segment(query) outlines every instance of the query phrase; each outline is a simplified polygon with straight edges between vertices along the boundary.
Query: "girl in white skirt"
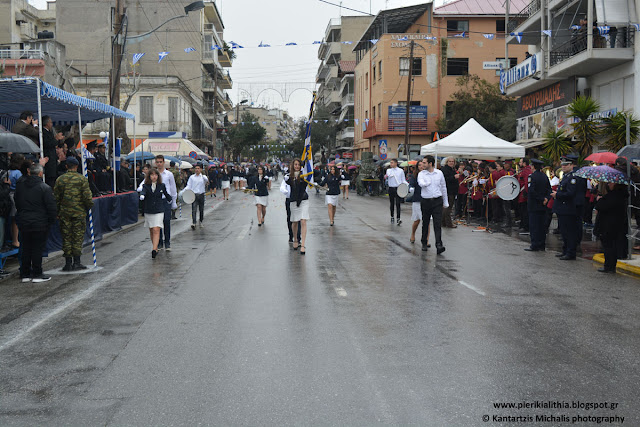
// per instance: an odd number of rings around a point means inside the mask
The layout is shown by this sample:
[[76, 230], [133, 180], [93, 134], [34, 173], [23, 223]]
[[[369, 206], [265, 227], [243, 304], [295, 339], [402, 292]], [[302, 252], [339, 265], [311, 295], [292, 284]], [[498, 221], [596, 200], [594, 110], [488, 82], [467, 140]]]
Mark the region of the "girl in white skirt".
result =
[[340, 185], [342, 189], [343, 197], [343, 199], [348, 199], [350, 182], [350, 177], [347, 170], [345, 169], [342, 176]]
[[238, 168], [237, 166], [233, 168], [232, 168], [231, 172], [232, 180], [234, 187], [235, 191], [236, 191], [240, 189], [240, 173]]
[[[421, 161], [417, 163], [417, 170], [414, 176], [409, 180], [409, 184], [414, 190], [414, 194], [412, 200], [412, 228], [410, 240], [411, 243], [415, 243], [415, 235], [418, 227], [422, 219], [421, 200], [422, 202], [421, 189], [417, 182], [417, 177], [418, 173], [426, 168], [426, 161]], [[423, 242], [423, 247], [431, 247], [428, 243], [429, 233], [428, 229], [427, 236], [427, 242]]]
[[268, 205], [268, 185], [269, 181], [264, 172], [264, 168], [262, 166], [258, 166], [257, 172], [257, 176], [253, 176], [249, 177], [248, 188], [257, 190], [254, 197], [257, 210], [258, 226], [262, 226], [264, 224], [264, 220], [266, 213], [266, 209]]
[[[291, 188], [290, 196], [291, 206], [291, 219], [293, 235], [297, 235], [298, 221], [300, 222], [301, 231], [300, 248], [301, 255], [305, 255], [306, 251], [305, 245], [307, 226], [306, 221], [309, 220], [309, 203], [307, 191], [307, 182], [301, 178], [302, 170], [302, 164], [300, 159], [294, 159], [291, 164], [290, 170], [290, 174], [285, 176], [285, 181]], [[294, 242], [293, 250], [298, 250], [298, 242]]]
[[340, 173], [338, 168], [334, 165], [331, 165], [328, 174], [324, 177], [319, 185], [328, 187], [328, 190], [325, 196], [325, 203], [328, 207], [328, 213], [330, 222], [330, 226], [334, 226], [334, 220], [340, 193], [340, 187], [342, 180], [344, 180], [344, 175]]
[[222, 169], [220, 173], [219, 177], [221, 184], [221, 188], [223, 192], [223, 197], [224, 201], [229, 199], [230, 183], [231, 176], [227, 165], [225, 164]]
[[156, 258], [158, 250], [158, 246], [160, 235], [160, 231], [163, 227], [165, 206], [165, 200], [170, 203], [172, 199], [167, 191], [158, 170], [154, 168], [147, 175], [142, 186], [142, 192], [139, 199], [144, 202], [145, 226], [149, 228], [152, 245], [152, 258]]

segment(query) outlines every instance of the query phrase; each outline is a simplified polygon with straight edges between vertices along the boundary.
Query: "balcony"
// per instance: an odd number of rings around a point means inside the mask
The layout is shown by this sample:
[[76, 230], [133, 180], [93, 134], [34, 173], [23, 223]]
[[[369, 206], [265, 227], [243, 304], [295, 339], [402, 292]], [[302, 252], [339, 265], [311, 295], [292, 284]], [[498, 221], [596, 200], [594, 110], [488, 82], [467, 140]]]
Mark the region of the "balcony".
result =
[[[618, 27], [616, 35], [609, 33], [605, 36], [597, 34], [588, 34], [584, 32], [578, 32], [572, 35], [571, 39], [564, 43], [553, 48], [550, 53], [549, 76], [561, 78], [576, 75], [590, 75], [598, 73], [624, 63], [634, 60], [635, 27], [623, 28]], [[588, 37], [593, 37], [593, 48], [589, 49]]]
[[186, 132], [189, 136], [191, 133], [191, 124], [187, 122], [175, 121], [155, 121], [153, 124], [153, 131], [158, 132]]
[[[510, 16], [508, 26], [507, 34], [514, 32], [519, 32], [523, 33], [521, 42], [518, 44], [536, 44], [540, 42], [541, 20], [541, 0], [533, 0], [522, 10], [514, 16]], [[515, 37], [511, 36], [508, 36], [508, 43], [518, 43]]]
[[346, 141], [353, 140], [355, 132], [355, 128], [353, 127], [347, 127], [337, 132], [336, 137], [337, 140], [342, 141]]
[[233, 85], [233, 82], [230, 76], [229, 72], [223, 73], [225, 72], [221, 73], [221, 77], [218, 78], [218, 83], [222, 89], [231, 89]]
[[[363, 134], [363, 138], [372, 138], [381, 135], [387, 135], [392, 136], [405, 134], [405, 120], [397, 120], [379, 119], [377, 120], [371, 119], [366, 126], [366, 129]], [[430, 135], [426, 120], [422, 119], [410, 119], [409, 125], [410, 135], [423, 136]], [[361, 122], [359, 126], [363, 126]]]
[[233, 107], [232, 101], [231, 101], [230, 97], [226, 94], [225, 98], [221, 101], [222, 107], [226, 110], [231, 110]]
[[509, 17], [509, 21], [508, 32], [512, 32], [514, 31], [527, 20], [540, 11], [541, 7], [541, 0], [532, 0], [525, 8], [514, 15]]
[[355, 95], [356, 94], [350, 93], [342, 97], [342, 108], [344, 109], [354, 105]]
[[17, 49], [15, 50], [0, 50], [0, 68], [4, 68], [3, 73], [4, 77], [16, 77], [25, 76], [44, 77], [46, 65], [44, 52], [40, 50], [31, 50]]
[[232, 67], [232, 61], [230, 53], [225, 50], [218, 50], [218, 60], [223, 67]]
[[324, 61], [323, 61], [318, 70], [316, 81], [318, 83], [338, 77], [339, 67], [336, 65], [331, 65]]
[[318, 51], [318, 59], [322, 60], [326, 60], [332, 55], [341, 55], [342, 51], [341, 50], [341, 44], [338, 40], [338, 42], [324, 42], [321, 46]]

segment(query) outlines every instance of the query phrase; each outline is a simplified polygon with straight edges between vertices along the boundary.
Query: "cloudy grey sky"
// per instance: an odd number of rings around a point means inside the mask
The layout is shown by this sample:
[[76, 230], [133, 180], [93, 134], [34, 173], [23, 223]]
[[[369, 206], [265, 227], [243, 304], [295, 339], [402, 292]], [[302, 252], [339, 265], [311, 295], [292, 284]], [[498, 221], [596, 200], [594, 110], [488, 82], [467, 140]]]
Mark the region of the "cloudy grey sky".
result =
[[[314, 40], [322, 40], [328, 23], [331, 18], [338, 18], [342, 15], [363, 15], [315, 0], [215, 0], [225, 25], [225, 40], [237, 42], [245, 48], [236, 50], [237, 56], [230, 71], [235, 87], [229, 92], [234, 103], [241, 99], [248, 98], [246, 94], [238, 92], [241, 87], [248, 84], [295, 82], [314, 82], [319, 63], [317, 56], [317, 45], [311, 45]], [[294, 117], [307, 116], [311, 99], [311, 93], [300, 90], [295, 92], [288, 103], [284, 102], [278, 93], [270, 90], [262, 93], [257, 99], [253, 99], [254, 104], [281, 108], [289, 111]], [[382, 9], [403, 7], [427, 2], [430, 0], [342, 0], [327, 0], [347, 7], [375, 14]], [[42, 8], [46, 7], [46, 0], [29, 0], [37, 7]], [[293, 41], [300, 46], [276, 47]], [[257, 48], [261, 42], [273, 46], [269, 48]], [[443, 0], [435, 0], [436, 5], [442, 4]], [[191, 0], [184, 0], [185, 6]]]

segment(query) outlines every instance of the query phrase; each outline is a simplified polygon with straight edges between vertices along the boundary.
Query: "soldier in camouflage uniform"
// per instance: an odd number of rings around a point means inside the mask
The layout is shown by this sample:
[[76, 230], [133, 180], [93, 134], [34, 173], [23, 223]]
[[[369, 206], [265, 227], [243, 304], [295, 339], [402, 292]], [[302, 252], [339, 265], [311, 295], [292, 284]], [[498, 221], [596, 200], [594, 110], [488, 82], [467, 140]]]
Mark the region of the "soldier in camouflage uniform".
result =
[[63, 242], [63, 250], [66, 263], [61, 271], [69, 271], [87, 269], [81, 262], [82, 245], [86, 228], [86, 213], [93, 205], [92, 195], [86, 178], [77, 172], [78, 160], [73, 157], [67, 157], [66, 161], [67, 167], [67, 172], [58, 178], [55, 184], [54, 191]]

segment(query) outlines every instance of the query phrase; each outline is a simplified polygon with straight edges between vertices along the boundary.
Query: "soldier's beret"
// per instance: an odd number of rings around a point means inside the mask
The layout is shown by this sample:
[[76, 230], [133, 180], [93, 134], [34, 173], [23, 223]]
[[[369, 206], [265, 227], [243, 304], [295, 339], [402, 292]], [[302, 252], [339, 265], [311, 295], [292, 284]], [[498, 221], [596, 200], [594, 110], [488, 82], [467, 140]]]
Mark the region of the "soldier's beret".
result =
[[66, 158], [66, 164], [69, 165], [79, 165], [79, 163], [77, 159], [74, 157], [70, 156]]

